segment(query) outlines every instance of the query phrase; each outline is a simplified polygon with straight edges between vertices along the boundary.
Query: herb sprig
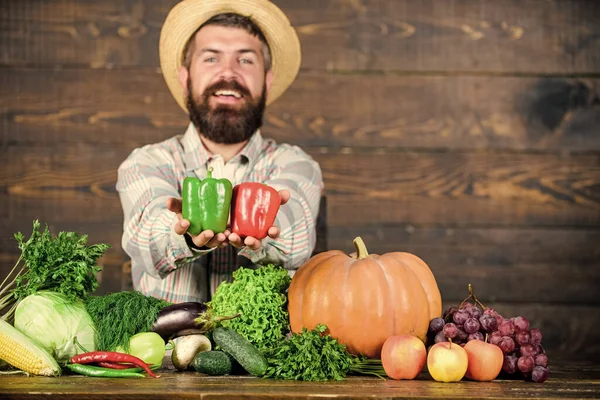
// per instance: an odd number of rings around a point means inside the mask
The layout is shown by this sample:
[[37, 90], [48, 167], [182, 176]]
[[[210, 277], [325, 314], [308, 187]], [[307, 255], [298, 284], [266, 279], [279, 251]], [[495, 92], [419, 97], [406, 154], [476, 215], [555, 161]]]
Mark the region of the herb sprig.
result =
[[336, 339], [325, 333], [327, 329], [326, 325], [320, 324], [312, 330], [303, 329], [301, 333], [295, 333], [275, 347], [265, 352], [269, 365], [264, 378], [312, 381], [343, 380], [348, 374], [367, 374], [382, 377], [386, 375], [380, 360], [361, 358], [348, 353], [345, 346], [339, 343]]
[[[110, 246], [106, 244], [87, 245], [88, 236], [79, 234], [75, 232], [61, 231], [57, 236], [53, 237], [47, 225], [40, 231], [41, 224], [38, 220], [34, 220], [32, 233], [27, 241], [21, 232], [17, 232], [14, 236], [18, 244], [21, 254], [15, 265], [0, 286], [0, 311], [8, 308], [7, 312], [1, 317], [5, 320], [10, 320], [19, 301], [28, 296], [42, 290], [49, 290], [64, 294], [69, 300], [83, 299], [96, 290], [99, 284], [96, 275], [102, 268], [95, 263]], [[8, 282], [9, 278], [16, 272], [12, 281]]]

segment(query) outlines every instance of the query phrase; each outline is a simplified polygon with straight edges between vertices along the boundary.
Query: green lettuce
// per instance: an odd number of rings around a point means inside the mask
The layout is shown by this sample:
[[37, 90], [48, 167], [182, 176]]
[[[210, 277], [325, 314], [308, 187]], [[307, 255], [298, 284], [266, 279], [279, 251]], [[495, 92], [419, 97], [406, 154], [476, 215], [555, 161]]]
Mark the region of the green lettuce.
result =
[[261, 351], [275, 347], [290, 331], [286, 292], [291, 282], [291, 278], [286, 270], [281, 267], [270, 264], [256, 269], [240, 268], [233, 273], [233, 279], [231, 283], [225, 282], [219, 285], [210, 303], [216, 315], [233, 315], [241, 312], [241, 316], [231, 320], [223, 321], [221, 324], [234, 330], [251, 342]]

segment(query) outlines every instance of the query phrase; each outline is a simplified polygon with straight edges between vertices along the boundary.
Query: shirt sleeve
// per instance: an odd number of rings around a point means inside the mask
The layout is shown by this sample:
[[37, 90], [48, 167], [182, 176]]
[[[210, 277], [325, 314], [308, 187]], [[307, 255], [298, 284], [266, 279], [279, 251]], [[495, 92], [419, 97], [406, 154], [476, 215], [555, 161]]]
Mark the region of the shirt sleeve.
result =
[[124, 214], [122, 245], [123, 249], [136, 265], [142, 265], [147, 273], [156, 278], [163, 278], [180, 267], [212, 251], [213, 249], [204, 250], [190, 249], [183, 235], [178, 235], [173, 229], [178, 220], [177, 215], [166, 208], [167, 199], [171, 197], [180, 198], [178, 178], [174, 173], [172, 157], [165, 151], [145, 147], [135, 150], [119, 167], [116, 188], [119, 194]]
[[294, 270], [298, 268], [309, 259], [316, 245], [316, 221], [319, 210], [320, 200], [323, 190], [322, 172], [318, 163], [296, 146], [288, 146], [276, 156], [273, 162], [273, 172], [264, 183], [278, 190], [287, 189], [290, 193], [290, 200], [285, 204], [281, 206], [276, 219], [275, 225], [280, 228], [280, 235], [277, 239], [263, 238], [261, 247], [256, 251], [244, 248], [238, 253], [248, 258], [255, 264], [262, 264], [271, 263], [282, 266], [287, 269]]

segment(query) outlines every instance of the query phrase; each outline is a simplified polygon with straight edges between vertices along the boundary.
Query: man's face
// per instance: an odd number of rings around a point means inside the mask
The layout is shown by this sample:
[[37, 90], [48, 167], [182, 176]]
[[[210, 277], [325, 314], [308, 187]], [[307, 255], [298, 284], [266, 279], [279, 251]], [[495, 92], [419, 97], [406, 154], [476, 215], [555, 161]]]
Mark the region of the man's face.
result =
[[261, 126], [267, 92], [270, 85], [270, 73], [265, 75], [262, 51], [262, 42], [257, 38], [238, 28], [215, 26], [206, 26], [197, 33], [194, 39], [194, 48], [189, 71], [184, 68], [180, 71], [180, 81], [187, 92], [187, 105], [191, 120], [203, 136], [216, 143], [232, 144], [246, 141]]

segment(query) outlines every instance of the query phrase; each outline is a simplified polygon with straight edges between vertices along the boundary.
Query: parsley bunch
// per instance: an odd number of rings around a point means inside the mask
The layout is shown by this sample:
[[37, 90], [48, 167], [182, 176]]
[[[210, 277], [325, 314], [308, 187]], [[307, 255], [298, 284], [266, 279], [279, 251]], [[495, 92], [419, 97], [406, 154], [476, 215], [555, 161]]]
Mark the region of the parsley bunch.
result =
[[276, 346], [285, 336], [289, 331], [289, 318], [287, 310], [287, 299], [286, 292], [292, 279], [286, 269], [270, 264], [256, 269], [240, 268], [233, 273], [233, 282], [229, 283], [225, 282], [219, 285], [210, 303], [216, 315], [234, 315], [240, 313], [240, 317], [220, 323], [234, 330], [244, 337], [262, 351], [268, 348]]
[[277, 379], [315, 381], [341, 380], [351, 373], [362, 374], [370, 374], [378, 376], [385, 376], [385, 372], [379, 360], [360, 358], [348, 353], [345, 346], [325, 332], [327, 328], [324, 324], [318, 324], [314, 330], [303, 329], [301, 333], [293, 333], [289, 339], [282, 342], [278, 347], [268, 350], [265, 355], [268, 361], [269, 365], [264, 376]]
[[[2, 318], [8, 320], [12, 315], [19, 301], [28, 296], [42, 290], [47, 290], [63, 294], [70, 300], [83, 299], [90, 293], [94, 292], [99, 285], [96, 275], [102, 268], [96, 265], [97, 260], [110, 246], [106, 244], [99, 244], [87, 246], [87, 235], [83, 235], [73, 232], [60, 232], [56, 237], [52, 236], [47, 225], [41, 232], [39, 220], [34, 220], [32, 234], [26, 241], [22, 233], [18, 232], [14, 236], [22, 253], [12, 270], [0, 285], [0, 311], [12, 305]], [[18, 271], [12, 281], [5, 284], [14, 271]]]

